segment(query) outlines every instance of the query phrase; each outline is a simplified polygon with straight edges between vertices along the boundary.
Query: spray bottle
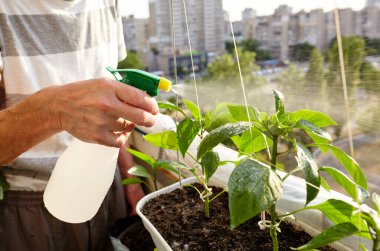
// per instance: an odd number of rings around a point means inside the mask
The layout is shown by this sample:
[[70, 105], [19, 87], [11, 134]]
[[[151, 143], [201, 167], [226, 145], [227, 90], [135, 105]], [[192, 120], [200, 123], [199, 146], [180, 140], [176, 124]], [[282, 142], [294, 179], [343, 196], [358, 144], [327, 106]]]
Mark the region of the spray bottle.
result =
[[[43, 199], [46, 207], [51, 214], [60, 220], [70, 223], [81, 223], [89, 220], [94, 217], [102, 203], [112, 183], [113, 182], [119, 149], [96, 144], [87, 143], [74, 138], [73, 143], [64, 151], [57, 161], [44, 193]], [[151, 96], [157, 96], [159, 89], [166, 91], [170, 91], [171, 83], [169, 80], [144, 71], [132, 69], [125, 69], [117, 70], [107, 67], [107, 70], [113, 74], [117, 81], [127, 84], [147, 92]], [[122, 78], [119, 73], [126, 75]]]

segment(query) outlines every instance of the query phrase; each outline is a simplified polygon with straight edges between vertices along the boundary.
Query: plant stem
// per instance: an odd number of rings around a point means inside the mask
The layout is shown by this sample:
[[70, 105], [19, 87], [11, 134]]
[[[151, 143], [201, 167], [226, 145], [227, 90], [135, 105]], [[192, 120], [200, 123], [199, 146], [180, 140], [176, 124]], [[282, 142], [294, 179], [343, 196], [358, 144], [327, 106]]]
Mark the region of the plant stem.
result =
[[210, 218], [210, 214], [209, 205], [210, 203], [209, 196], [206, 196], [205, 199], [204, 203], [205, 207], [205, 216], [208, 218]]
[[[276, 205], [274, 202], [273, 205], [271, 207], [271, 221], [270, 234], [272, 239], [273, 251], [277, 251], [279, 250], [278, 243], [277, 234], [277, 230], [275, 226], [276, 224], [276, 220], [277, 216], [276, 211]], [[277, 150], [278, 141], [278, 137], [276, 134], [273, 138], [273, 143], [271, 157], [271, 167], [273, 171], [276, 171]]]
[[157, 168], [153, 168], [153, 175], [154, 183], [155, 191], [159, 190], [158, 189], [157, 182]]

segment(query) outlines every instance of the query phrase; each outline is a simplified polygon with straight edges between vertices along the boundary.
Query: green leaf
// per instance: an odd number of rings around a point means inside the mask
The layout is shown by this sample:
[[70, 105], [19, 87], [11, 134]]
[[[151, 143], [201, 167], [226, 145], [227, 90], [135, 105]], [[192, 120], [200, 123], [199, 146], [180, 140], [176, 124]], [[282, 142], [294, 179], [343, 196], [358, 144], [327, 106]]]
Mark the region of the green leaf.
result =
[[315, 143], [322, 143], [322, 144], [332, 140], [331, 135], [325, 131], [316, 126], [310, 122], [302, 119], [297, 122], [296, 127], [300, 128], [306, 131], [311, 138], [312, 138]]
[[144, 183], [144, 181], [138, 178], [129, 178], [122, 180], [122, 184], [125, 185], [139, 184]]
[[374, 193], [372, 195], [372, 199], [374, 206], [375, 210], [380, 214], [380, 196], [378, 194]]
[[318, 127], [324, 127], [332, 125], [336, 125], [336, 122], [329, 117], [325, 114], [321, 112], [316, 111], [312, 110], [304, 109], [303, 110], [299, 110], [292, 113], [291, 115], [291, 119], [294, 124], [300, 120], [304, 120], [308, 121], [314, 125]]
[[157, 166], [161, 167], [160, 168], [168, 170], [173, 172], [177, 174], [178, 174], [178, 169], [192, 170], [191, 169], [191, 168], [184, 164], [179, 162], [167, 160], [158, 160], [157, 162]]
[[275, 104], [276, 112], [280, 113], [285, 114], [285, 106], [283, 100], [283, 94], [280, 92], [276, 90], [273, 90], [273, 95], [275, 98]]
[[357, 185], [343, 173], [340, 171], [334, 168], [330, 167], [321, 167], [320, 170], [325, 172], [329, 174], [339, 185], [343, 187], [350, 196], [356, 201], [360, 203], [364, 203], [370, 195], [366, 190], [361, 187]]
[[343, 166], [348, 172], [356, 183], [358, 185], [362, 187], [367, 190], [368, 190], [367, 182], [364, 174], [362, 170], [358, 164], [355, 160], [340, 149], [332, 145], [327, 145], [328, 149], [329, 148], [336, 158]]
[[325, 189], [327, 191], [331, 191], [331, 188], [325, 179], [321, 176], [320, 175], [321, 181], [321, 187]]
[[310, 151], [305, 147], [300, 144], [296, 144], [297, 152], [297, 157], [298, 167], [303, 170], [305, 178], [307, 191], [306, 205], [312, 201], [318, 195], [321, 182], [317, 164]]
[[239, 163], [232, 173], [228, 183], [229, 194], [230, 224], [232, 229], [236, 228], [236, 227], [255, 216], [259, 213], [269, 208], [281, 197], [283, 190], [281, 180], [276, 173], [272, 171], [270, 167], [255, 160], [250, 159], [246, 159]]
[[218, 103], [215, 109], [211, 111], [206, 113], [205, 120], [206, 120], [205, 125], [206, 123], [205, 128], [209, 131], [231, 122], [236, 122], [235, 120], [230, 113], [228, 107], [230, 105], [235, 105], [237, 104], [226, 102], [220, 102], [222, 103]]
[[235, 143], [239, 143], [238, 145], [239, 151], [245, 153], [249, 154], [258, 152], [267, 148], [266, 142], [270, 148], [273, 144], [273, 141], [261, 132], [257, 129], [258, 128], [253, 127], [245, 132], [244, 132], [240, 138], [240, 141]]
[[131, 168], [128, 171], [129, 174], [134, 175], [139, 177], [143, 177], [147, 178], [151, 177], [151, 176], [148, 171], [147, 171], [145, 167], [141, 166], [135, 166]]
[[358, 233], [359, 230], [352, 224], [350, 222], [346, 222], [344, 223], [338, 224], [326, 229], [326, 230], [316, 236], [310, 241], [306, 244], [300, 247], [293, 249], [294, 250], [308, 250], [326, 246], [327, 245], [331, 243], [341, 239], [352, 235]]
[[250, 128], [251, 124], [247, 122], [241, 122], [237, 123], [229, 123], [218, 128], [212, 131], [207, 135], [204, 138], [201, 142], [198, 148], [197, 157], [198, 160], [202, 158], [208, 151], [212, 149], [220, 143], [224, 142], [228, 139], [233, 136], [238, 135], [244, 132]]
[[186, 117], [186, 114], [183, 112], [184, 111], [175, 105], [167, 101], [157, 101], [157, 103], [159, 107], [159, 108], [163, 109], [167, 109], [177, 111], [181, 113]]
[[280, 123], [285, 125], [289, 123], [288, 113], [286, 113], [285, 106], [283, 100], [283, 95], [281, 92], [274, 90], [273, 89], [273, 94], [275, 98], [276, 117]]
[[184, 103], [191, 113], [196, 120], [200, 120], [202, 119], [200, 111], [198, 106], [193, 102], [187, 99], [183, 99], [183, 101]]
[[3, 200], [4, 196], [4, 193], [9, 190], [9, 184], [6, 179], [3, 173], [0, 170], [0, 200]]
[[244, 105], [228, 105], [228, 109], [232, 117], [237, 121], [244, 121], [249, 122], [257, 120], [259, 120], [259, 116], [260, 116], [259, 112], [256, 108], [252, 106], [248, 106], [249, 117], [248, 119], [247, 112], [247, 107]]
[[185, 118], [187, 119], [182, 120], [178, 126], [177, 129], [177, 140], [179, 149], [183, 157], [184, 157], [188, 149], [200, 130], [201, 128], [199, 121], [195, 121], [189, 118]]
[[215, 172], [217, 169], [219, 165], [219, 161], [220, 161], [218, 153], [217, 153], [213, 151], [209, 151], [203, 156], [201, 160], [203, 172], [205, 180], [205, 183], [208, 184], [208, 182], [211, 177]]
[[155, 159], [154, 159], [150, 156], [138, 151], [134, 150], [130, 148], [127, 151], [130, 153], [134, 156], [142, 160], [147, 163], [152, 167], [154, 167], [156, 163]]
[[366, 238], [370, 238], [370, 236], [364, 232], [368, 231], [366, 224], [361, 217], [360, 214], [356, 214], [357, 208], [350, 204], [344, 201], [335, 199], [330, 199], [322, 203], [316, 205], [305, 207], [304, 210], [315, 209], [319, 210], [328, 218], [335, 224], [338, 224], [346, 222], [350, 222], [354, 225], [359, 229], [363, 230], [362, 236]]
[[359, 245], [362, 251], [369, 251], [364, 245], [364, 244], [360, 242]]
[[177, 133], [171, 130], [155, 133], [144, 135], [144, 139], [153, 145], [161, 148], [173, 150], [178, 150]]

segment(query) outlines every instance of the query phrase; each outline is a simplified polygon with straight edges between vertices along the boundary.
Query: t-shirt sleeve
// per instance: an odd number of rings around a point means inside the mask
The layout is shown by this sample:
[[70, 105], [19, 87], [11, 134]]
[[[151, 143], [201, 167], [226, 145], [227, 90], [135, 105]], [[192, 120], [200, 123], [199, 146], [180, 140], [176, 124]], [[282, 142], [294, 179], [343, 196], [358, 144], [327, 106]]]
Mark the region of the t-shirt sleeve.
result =
[[116, 5], [117, 21], [117, 26], [118, 52], [118, 61], [121, 61], [125, 59], [127, 55], [126, 47], [125, 45], [123, 29], [122, 18], [120, 12], [120, 4], [118, 0], [116, 0]]

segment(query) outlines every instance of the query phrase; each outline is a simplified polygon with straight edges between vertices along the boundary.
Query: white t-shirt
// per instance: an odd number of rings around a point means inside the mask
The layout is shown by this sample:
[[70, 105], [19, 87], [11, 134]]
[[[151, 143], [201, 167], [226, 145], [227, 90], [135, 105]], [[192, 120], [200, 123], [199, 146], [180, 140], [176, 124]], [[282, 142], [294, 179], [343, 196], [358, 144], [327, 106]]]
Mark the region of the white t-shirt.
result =
[[[5, 88], [7, 107], [23, 99], [27, 96], [47, 86], [64, 84], [76, 81], [100, 77], [113, 77], [106, 69], [107, 66], [116, 67], [118, 61], [124, 59], [126, 55], [121, 18], [119, 13], [117, 0], [20, 0], [14, 1], [0, 0], [0, 74], [2, 79], [0, 88]], [[23, 154], [3, 170], [12, 190], [23, 190], [42, 191], [46, 186], [49, 177], [58, 157], [72, 141], [72, 136], [64, 132], [53, 136]]]

